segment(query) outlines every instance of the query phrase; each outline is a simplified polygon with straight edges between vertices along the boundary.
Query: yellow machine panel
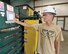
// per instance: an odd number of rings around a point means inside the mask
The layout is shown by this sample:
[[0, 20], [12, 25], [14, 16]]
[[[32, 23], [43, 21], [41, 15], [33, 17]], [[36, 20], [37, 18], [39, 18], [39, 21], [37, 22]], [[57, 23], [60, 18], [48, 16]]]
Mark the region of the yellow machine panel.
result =
[[[25, 54], [38, 54], [36, 52], [38, 39], [38, 31], [37, 31], [33, 28], [29, 27], [25, 27], [24, 30], [26, 30], [26, 33], [24, 35], [24, 39], [26, 39], [26, 42], [24, 44]], [[25, 20], [26, 23], [31, 24], [35, 24], [39, 23], [39, 20]]]
[[28, 9], [28, 16], [32, 16], [34, 13], [34, 11], [29, 8]]

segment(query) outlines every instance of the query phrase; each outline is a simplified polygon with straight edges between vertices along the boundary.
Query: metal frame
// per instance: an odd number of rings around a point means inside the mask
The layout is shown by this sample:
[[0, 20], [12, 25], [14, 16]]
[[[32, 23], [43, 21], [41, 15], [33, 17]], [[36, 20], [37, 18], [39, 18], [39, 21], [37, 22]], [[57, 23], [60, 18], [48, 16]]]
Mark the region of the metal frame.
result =
[[[56, 23], [57, 25], [58, 18], [59, 17], [63, 17], [64, 19], [63, 29], [61, 30], [67, 31], [68, 31], [68, 30], [65, 30], [65, 18], [68, 17], [68, 16], [54, 16], [57, 17], [57, 19]], [[62, 20], [61, 19], [61, 21], [62, 21]]]

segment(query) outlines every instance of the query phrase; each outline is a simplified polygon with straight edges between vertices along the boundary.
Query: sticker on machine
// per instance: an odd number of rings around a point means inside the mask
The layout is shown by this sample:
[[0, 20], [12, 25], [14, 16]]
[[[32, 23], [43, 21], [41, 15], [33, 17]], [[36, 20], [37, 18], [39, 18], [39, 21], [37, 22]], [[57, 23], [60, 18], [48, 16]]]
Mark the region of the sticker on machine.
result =
[[4, 11], [4, 3], [0, 1], [0, 11]]
[[7, 10], [13, 12], [14, 12], [14, 10], [13, 6], [7, 4]]

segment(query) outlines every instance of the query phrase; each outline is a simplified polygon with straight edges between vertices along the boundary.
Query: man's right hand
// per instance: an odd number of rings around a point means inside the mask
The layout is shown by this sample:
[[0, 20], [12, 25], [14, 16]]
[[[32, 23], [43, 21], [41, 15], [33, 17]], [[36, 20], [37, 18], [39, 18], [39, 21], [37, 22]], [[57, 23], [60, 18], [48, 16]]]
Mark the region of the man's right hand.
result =
[[18, 20], [20, 19], [14, 18], [15, 23], [19, 24], [20, 21]]

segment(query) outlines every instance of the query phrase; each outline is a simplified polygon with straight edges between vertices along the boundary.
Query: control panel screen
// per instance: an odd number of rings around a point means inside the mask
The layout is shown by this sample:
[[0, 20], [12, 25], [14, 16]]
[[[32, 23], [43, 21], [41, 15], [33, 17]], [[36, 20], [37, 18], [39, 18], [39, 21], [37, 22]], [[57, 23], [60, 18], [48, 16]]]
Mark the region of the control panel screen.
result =
[[15, 13], [10, 11], [7, 11], [7, 21], [13, 21], [13, 20], [15, 17]]

